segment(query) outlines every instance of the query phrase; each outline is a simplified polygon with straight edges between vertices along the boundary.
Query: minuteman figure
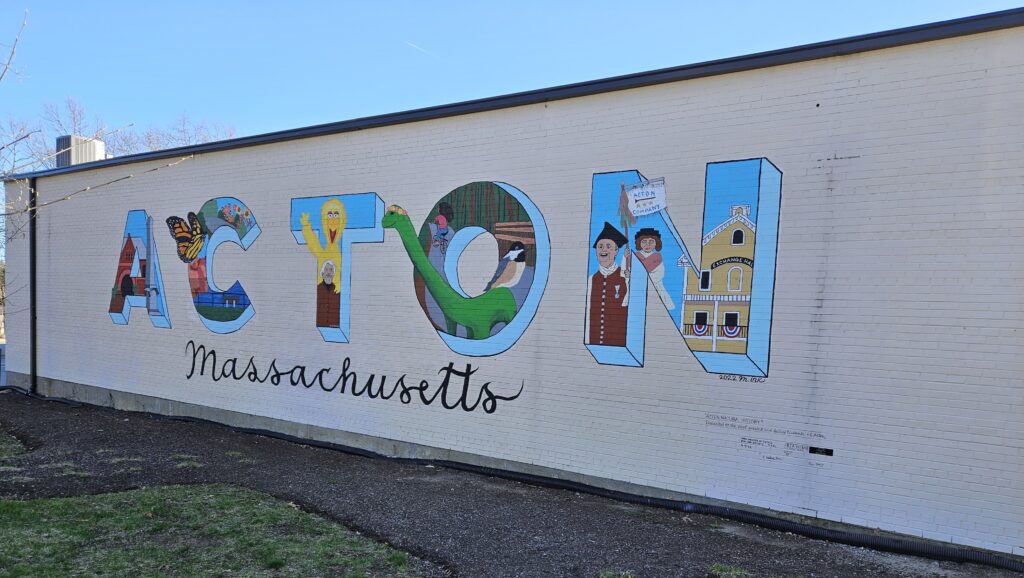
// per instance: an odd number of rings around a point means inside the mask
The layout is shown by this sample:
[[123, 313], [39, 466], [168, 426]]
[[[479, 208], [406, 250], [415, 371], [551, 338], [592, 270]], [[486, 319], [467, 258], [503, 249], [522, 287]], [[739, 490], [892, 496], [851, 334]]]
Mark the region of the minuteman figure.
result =
[[628, 302], [629, 252], [627, 252], [624, 268], [620, 268], [615, 262], [620, 248], [628, 244], [628, 239], [607, 221], [593, 246], [598, 262], [598, 271], [592, 276], [588, 320], [588, 344], [595, 345], [626, 346]]

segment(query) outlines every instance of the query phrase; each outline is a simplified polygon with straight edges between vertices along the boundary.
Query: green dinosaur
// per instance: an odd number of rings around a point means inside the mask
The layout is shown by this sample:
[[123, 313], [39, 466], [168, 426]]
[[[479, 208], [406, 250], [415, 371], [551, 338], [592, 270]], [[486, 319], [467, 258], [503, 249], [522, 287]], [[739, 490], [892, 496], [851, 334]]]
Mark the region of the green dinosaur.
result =
[[424, 280], [427, 289], [439, 305], [445, 317], [447, 332], [451, 335], [456, 335], [457, 325], [463, 325], [466, 329], [468, 339], [485, 339], [490, 336], [493, 327], [499, 323], [509, 323], [516, 314], [517, 308], [514, 296], [510, 289], [503, 287], [493, 288], [476, 297], [466, 297], [456, 292], [442, 275], [432, 266], [427, 257], [406, 211], [397, 205], [391, 205], [387, 209], [381, 223], [384, 228], [390, 228], [397, 231], [415, 269]]

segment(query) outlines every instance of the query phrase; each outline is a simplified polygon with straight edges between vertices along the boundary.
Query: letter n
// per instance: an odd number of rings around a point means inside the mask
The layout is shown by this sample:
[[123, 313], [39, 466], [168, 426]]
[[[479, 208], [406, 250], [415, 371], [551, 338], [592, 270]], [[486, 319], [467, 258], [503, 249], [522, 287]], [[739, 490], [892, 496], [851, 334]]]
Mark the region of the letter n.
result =
[[[669, 216], [667, 205], [680, 200], [680, 194], [668, 195], [659, 181], [649, 182], [636, 170], [595, 174], [593, 178], [585, 345], [599, 363], [626, 366], [643, 366], [648, 295], [652, 287], [684, 341], [707, 372], [767, 377], [769, 357], [782, 172], [765, 158], [709, 163], [706, 170], [703, 224], [700, 234], [699, 261], [694, 259]], [[683, 232], [695, 241], [696, 234]]]
[[153, 232], [153, 221], [144, 210], [133, 210], [128, 212], [121, 248], [108, 311], [112, 321], [116, 324], [127, 325], [132, 307], [145, 307], [153, 326], [160, 328], [171, 328]]

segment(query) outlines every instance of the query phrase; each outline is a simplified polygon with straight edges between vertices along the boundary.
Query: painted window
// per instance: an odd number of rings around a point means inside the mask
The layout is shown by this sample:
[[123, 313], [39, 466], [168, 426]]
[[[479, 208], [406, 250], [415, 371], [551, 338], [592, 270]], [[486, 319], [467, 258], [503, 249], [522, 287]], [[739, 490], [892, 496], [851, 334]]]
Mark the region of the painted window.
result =
[[743, 272], [741, 267], [733, 267], [729, 269], [727, 276], [727, 290], [737, 292], [742, 290], [743, 280]]
[[726, 312], [724, 315], [724, 325], [727, 327], [734, 328], [739, 326], [739, 312]]
[[709, 314], [705, 311], [698, 311], [694, 313], [693, 325], [699, 325], [706, 326], [708, 323], [708, 318]]
[[735, 229], [732, 234], [732, 245], [743, 245], [745, 242], [745, 237], [743, 229]]
[[702, 270], [700, 278], [700, 291], [707, 291], [711, 290], [711, 270]]

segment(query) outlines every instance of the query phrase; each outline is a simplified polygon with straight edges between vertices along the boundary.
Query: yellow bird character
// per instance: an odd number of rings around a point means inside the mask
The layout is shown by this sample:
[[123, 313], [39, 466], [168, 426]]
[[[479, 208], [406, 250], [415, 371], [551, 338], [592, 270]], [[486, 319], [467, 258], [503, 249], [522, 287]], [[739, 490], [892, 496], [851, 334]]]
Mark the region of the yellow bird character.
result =
[[336, 278], [334, 292], [338, 295], [341, 291], [341, 283], [337, 281], [341, 276], [342, 263], [340, 241], [347, 222], [347, 215], [343, 204], [338, 199], [330, 199], [321, 205], [321, 227], [327, 244], [321, 245], [319, 235], [314, 231], [309, 223], [309, 213], [301, 214], [300, 219], [303, 237], [310, 251], [317, 259], [317, 284], [321, 282], [319, 271], [323, 270], [324, 263], [331, 260], [337, 265]]

